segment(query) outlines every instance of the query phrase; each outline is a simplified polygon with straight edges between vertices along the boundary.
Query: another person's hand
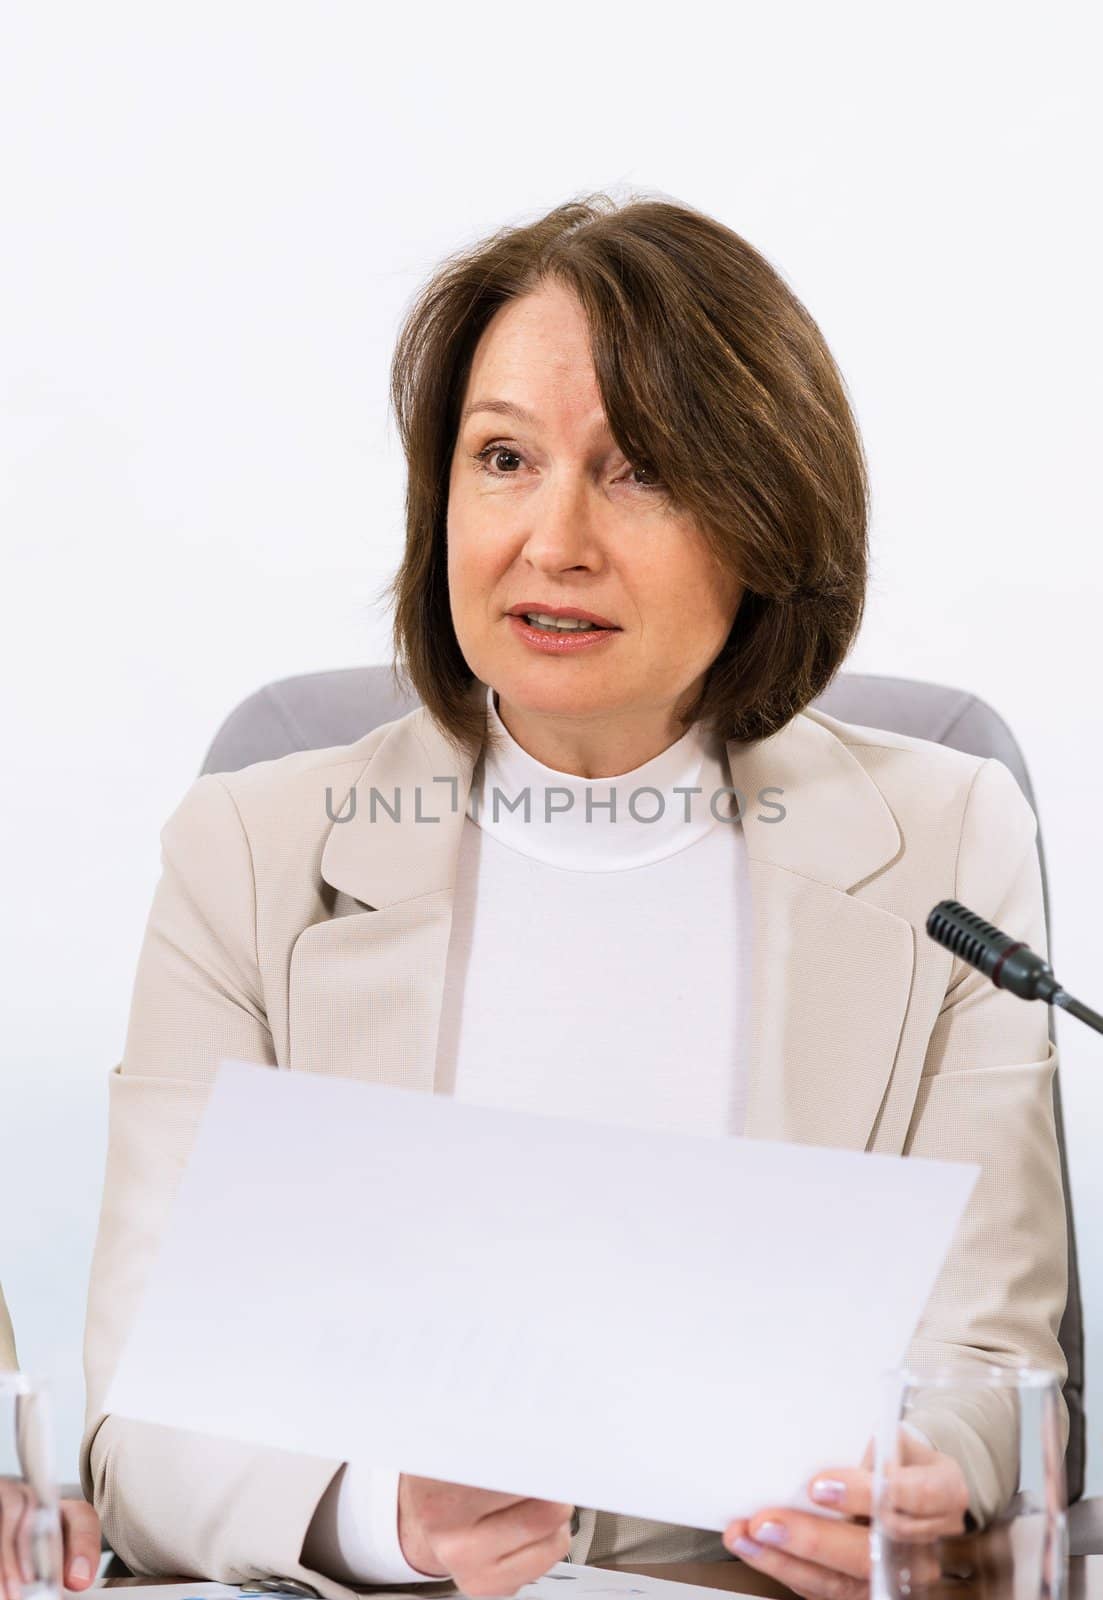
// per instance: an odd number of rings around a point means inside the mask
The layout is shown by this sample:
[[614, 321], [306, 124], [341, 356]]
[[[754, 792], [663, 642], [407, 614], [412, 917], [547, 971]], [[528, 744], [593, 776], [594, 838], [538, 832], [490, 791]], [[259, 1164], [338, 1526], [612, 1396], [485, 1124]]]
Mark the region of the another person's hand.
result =
[[427, 1577], [449, 1578], [469, 1597], [511, 1596], [565, 1558], [570, 1543], [573, 1506], [462, 1486], [450, 1482], [402, 1474], [399, 1481], [398, 1532], [404, 1558]]
[[[28, 1530], [24, 1519], [30, 1505], [28, 1491], [20, 1480], [0, 1479], [0, 1600], [21, 1600], [24, 1583], [32, 1578], [25, 1565], [28, 1555], [26, 1543]], [[63, 1583], [67, 1589], [79, 1591], [90, 1587], [97, 1573], [101, 1552], [100, 1524], [94, 1507], [81, 1500], [61, 1500], [60, 1507], [63, 1541]]]
[[[757, 1570], [767, 1574], [808, 1600], [865, 1600], [869, 1590], [872, 1501], [872, 1452], [868, 1449], [861, 1468], [825, 1470], [813, 1479], [807, 1488], [811, 1500], [856, 1520], [841, 1521], [787, 1508], [764, 1509], [749, 1519], [737, 1519], [723, 1532], [726, 1548]], [[902, 1464], [888, 1475], [893, 1490], [890, 1530], [894, 1538], [921, 1545], [964, 1532], [969, 1493], [962, 1470], [954, 1459], [913, 1438], [906, 1440]]]

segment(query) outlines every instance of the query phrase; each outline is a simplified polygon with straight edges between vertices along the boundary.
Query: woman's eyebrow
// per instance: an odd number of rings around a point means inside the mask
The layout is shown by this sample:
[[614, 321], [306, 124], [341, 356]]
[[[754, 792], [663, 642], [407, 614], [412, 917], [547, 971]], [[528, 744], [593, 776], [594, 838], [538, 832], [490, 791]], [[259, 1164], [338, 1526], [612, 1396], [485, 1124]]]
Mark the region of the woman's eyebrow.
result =
[[506, 400], [494, 399], [479, 399], [468, 405], [461, 416], [461, 425], [472, 415], [477, 412], [489, 412], [513, 417], [534, 426], [538, 421], [536, 415], [523, 406]]
[[[512, 417], [531, 426], [540, 426], [540, 420], [537, 414], [520, 404], [502, 399], [487, 398], [474, 401], [465, 408], [460, 418], [460, 428], [475, 413], [484, 412]], [[593, 429], [604, 440], [611, 437], [607, 422], [603, 415], [594, 420]]]

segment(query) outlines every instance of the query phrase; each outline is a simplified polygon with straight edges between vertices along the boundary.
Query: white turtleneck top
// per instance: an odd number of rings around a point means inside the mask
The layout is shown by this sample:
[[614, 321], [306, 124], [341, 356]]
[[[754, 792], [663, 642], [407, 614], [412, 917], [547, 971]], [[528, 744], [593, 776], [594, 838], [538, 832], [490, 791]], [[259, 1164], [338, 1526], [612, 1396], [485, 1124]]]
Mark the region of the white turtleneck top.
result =
[[[742, 1133], [746, 1083], [741, 1044], [749, 986], [748, 897], [742, 827], [733, 811], [724, 745], [697, 726], [642, 767], [613, 778], [586, 779], [542, 765], [508, 734], [488, 690], [488, 719], [502, 742], [477, 762], [461, 837], [439, 1034], [435, 1091], [482, 1104], [627, 1125], [726, 1137]], [[350, 1583], [427, 1581], [403, 1556], [397, 1532], [398, 1473], [351, 1463], [321, 1506], [312, 1535], [324, 1540], [330, 1573]]]

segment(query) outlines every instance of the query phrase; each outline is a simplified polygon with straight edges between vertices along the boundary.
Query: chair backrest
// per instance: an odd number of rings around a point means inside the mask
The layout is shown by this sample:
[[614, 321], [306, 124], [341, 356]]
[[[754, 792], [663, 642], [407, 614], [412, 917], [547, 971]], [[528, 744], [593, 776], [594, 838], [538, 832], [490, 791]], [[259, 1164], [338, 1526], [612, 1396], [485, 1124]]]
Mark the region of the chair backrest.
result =
[[[325, 748], [351, 743], [376, 726], [408, 713], [418, 700], [401, 688], [389, 666], [370, 666], [310, 674], [276, 681], [256, 691], [230, 713], [212, 740], [202, 772], [230, 771], [300, 750]], [[988, 704], [968, 692], [914, 680], [858, 674], [840, 674], [815, 704], [830, 715], [847, 722], [924, 738], [982, 757], [997, 757], [1011, 770], [1035, 811], [1033, 791], [1024, 758], [1007, 724]], [[1068, 1225], [1069, 1295], [1059, 1337], [1070, 1369], [1065, 1391], [1070, 1417], [1070, 1437], [1066, 1464], [1070, 1502], [1081, 1498], [1085, 1466], [1085, 1426], [1083, 1402], [1083, 1318], [1059, 1085], [1055, 1078], [1054, 1097]], [[1048, 891], [1040, 827], [1038, 841], [1048, 926]]]

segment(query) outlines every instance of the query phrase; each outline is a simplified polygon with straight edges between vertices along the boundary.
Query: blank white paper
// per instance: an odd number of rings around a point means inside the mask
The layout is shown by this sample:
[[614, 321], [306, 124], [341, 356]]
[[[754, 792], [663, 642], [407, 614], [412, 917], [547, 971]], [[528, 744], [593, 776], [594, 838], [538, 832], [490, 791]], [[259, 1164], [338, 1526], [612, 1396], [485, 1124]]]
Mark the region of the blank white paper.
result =
[[[686, 1585], [670, 1580], [564, 1562], [555, 1564], [545, 1575], [517, 1590], [517, 1600], [616, 1600], [639, 1597], [643, 1600], [686, 1600]], [[126, 1588], [127, 1600], [253, 1600], [253, 1591], [211, 1582], [197, 1582], [189, 1584], [138, 1584]], [[711, 1596], [724, 1596], [729, 1600], [731, 1590], [693, 1585], [693, 1600], [707, 1600]], [[424, 1592], [417, 1587], [405, 1591], [400, 1583], [387, 1586], [391, 1592], [407, 1592], [424, 1600]], [[65, 1590], [66, 1598], [77, 1593]]]
[[109, 1411], [151, 1422], [715, 1531], [771, 1503], [804, 1503], [802, 1486], [818, 1469], [857, 1462], [876, 1425], [879, 1374], [903, 1358], [980, 1170], [975, 1166], [720, 1137], [666, 1134], [467, 1104], [448, 1097], [236, 1062], [222, 1063], [107, 1403]]

